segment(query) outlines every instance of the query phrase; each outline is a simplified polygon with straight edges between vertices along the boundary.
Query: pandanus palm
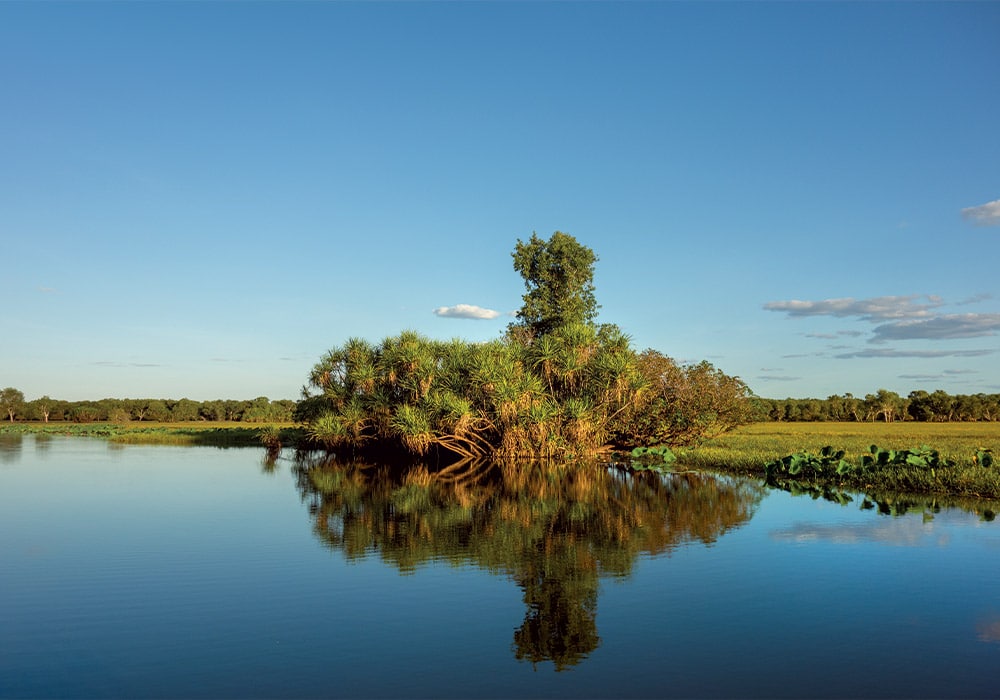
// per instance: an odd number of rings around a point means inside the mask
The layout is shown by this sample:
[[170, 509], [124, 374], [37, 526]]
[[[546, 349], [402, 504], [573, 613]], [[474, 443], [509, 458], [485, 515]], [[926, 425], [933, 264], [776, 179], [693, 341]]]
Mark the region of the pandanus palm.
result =
[[554, 395], [554, 381], [556, 373], [556, 365], [559, 358], [561, 347], [559, 340], [554, 335], [546, 335], [535, 340], [527, 349], [530, 360], [531, 366], [535, 372], [540, 374], [548, 387], [550, 395]]
[[565, 452], [575, 454], [596, 449], [608, 434], [607, 425], [612, 416], [633, 400], [637, 387], [634, 357], [623, 334], [582, 324], [564, 326], [528, 344], [504, 339], [482, 344], [434, 341], [410, 331], [383, 340], [377, 347], [355, 338], [327, 354], [314, 369], [310, 381], [330, 403], [311, 427], [314, 438], [332, 446], [358, 446], [370, 439], [395, 442], [411, 452], [424, 455], [434, 444], [464, 457], [479, 457], [495, 453], [511, 456], [549, 456]]
[[553, 380], [550, 385], [554, 388], [553, 395], [560, 400], [573, 396], [580, 396], [586, 391], [587, 367], [601, 347], [596, 329], [588, 324], [576, 323], [557, 328], [550, 336], [554, 349], [552, 368]]
[[380, 372], [384, 378], [401, 396], [404, 400], [417, 401], [426, 396], [432, 386], [437, 367], [437, 361], [434, 342], [413, 331], [405, 331], [398, 336], [384, 340], [381, 346], [381, 363]]

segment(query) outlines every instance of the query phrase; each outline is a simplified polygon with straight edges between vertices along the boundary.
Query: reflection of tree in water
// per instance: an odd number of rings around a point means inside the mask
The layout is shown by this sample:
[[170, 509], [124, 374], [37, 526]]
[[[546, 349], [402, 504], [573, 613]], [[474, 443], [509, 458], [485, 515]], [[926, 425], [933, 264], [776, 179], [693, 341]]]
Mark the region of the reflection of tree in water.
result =
[[20, 459], [23, 443], [23, 436], [20, 434], [4, 434], [0, 436], [0, 462], [9, 463], [15, 463]]
[[46, 433], [36, 433], [34, 437], [35, 453], [44, 454], [49, 452], [53, 441], [53, 436]]
[[514, 633], [513, 649], [517, 658], [536, 662], [551, 660], [558, 670], [576, 664], [599, 645], [595, 614], [600, 576], [628, 576], [639, 554], [664, 554], [687, 542], [709, 543], [748, 520], [761, 496], [760, 488], [748, 482], [702, 474], [629, 473], [596, 467], [460, 464], [435, 473], [421, 466], [406, 469], [332, 462], [302, 463], [297, 466], [298, 486], [308, 501], [317, 537], [352, 560], [376, 553], [406, 574], [433, 560], [473, 565], [510, 577], [521, 587], [527, 610], [523, 624]]

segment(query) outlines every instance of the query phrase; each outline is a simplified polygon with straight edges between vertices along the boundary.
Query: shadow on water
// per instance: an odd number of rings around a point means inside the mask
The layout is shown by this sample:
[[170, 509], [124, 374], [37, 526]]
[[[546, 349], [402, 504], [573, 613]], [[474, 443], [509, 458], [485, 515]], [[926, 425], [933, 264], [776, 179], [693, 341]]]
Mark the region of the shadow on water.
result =
[[43, 455], [49, 453], [54, 439], [52, 435], [45, 433], [39, 433], [34, 436], [34, 442], [35, 452]]
[[0, 434], [0, 463], [14, 463], [19, 460], [23, 447], [23, 436], [19, 434]]
[[399, 467], [303, 458], [295, 466], [298, 487], [309, 507], [318, 539], [353, 560], [377, 555], [404, 574], [435, 560], [470, 565], [510, 578], [521, 588], [526, 609], [522, 624], [514, 633], [512, 650], [517, 659], [536, 663], [550, 661], [560, 671], [586, 658], [600, 643], [596, 622], [599, 581], [601, 577], [628, 577], [638, 556], [664, 554], [688, 543], [711, 544], [727, 532], [749, 521], [765, 491], [759, 485], [742, 479], [698, 473], [673, 474], [633, 473], [611, 467], [526, 464], [494, 464], [463, 462], [434, 472], [425, 466]]

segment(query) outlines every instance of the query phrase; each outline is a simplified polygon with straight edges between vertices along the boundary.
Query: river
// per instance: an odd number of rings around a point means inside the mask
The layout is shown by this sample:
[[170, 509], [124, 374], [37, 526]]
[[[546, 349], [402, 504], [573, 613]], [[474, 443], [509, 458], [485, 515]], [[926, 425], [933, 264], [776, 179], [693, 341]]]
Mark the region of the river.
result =
[[113, 445], [93, 438], [0, 436], [0, 697], [131, 697], [998, 697], [1000, 690], [1000, 530], [986, 504], [913, 501], [853, 494], [795, 495], [732, 477], [693, 473], [663, 475], [608, 468], [461, 465], [449, 470], [296, 459], [289, 451], [269, 461], [260, 450]]

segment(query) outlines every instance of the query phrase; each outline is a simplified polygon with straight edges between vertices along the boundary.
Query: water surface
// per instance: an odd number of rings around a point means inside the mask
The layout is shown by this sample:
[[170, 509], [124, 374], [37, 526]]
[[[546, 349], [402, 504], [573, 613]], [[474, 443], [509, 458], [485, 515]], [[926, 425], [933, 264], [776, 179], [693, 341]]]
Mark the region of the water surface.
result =
[[82, 438], [17, 436], [0, 442], [0, 697], [844, 697], [995, 697], [1000, 691], [1000, 527], [972, 503], [956, 509], [932, 503], [840, 503], [764, 490], [758, 483], [703, 474], [633, 475], [612, 469], [460, 468], [435, 476], [435, 470], [296, 461], [287, 453], [272, 466], [254, 449], [120, 447]]

